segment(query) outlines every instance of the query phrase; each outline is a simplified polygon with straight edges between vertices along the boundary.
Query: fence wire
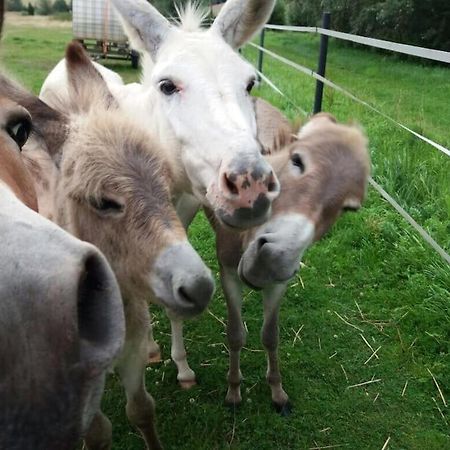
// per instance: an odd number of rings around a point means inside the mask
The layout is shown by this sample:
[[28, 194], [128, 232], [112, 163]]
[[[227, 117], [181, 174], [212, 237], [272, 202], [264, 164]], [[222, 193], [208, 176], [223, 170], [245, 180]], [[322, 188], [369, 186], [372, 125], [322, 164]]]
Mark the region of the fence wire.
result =
[[[250, 42], [251, 46], [267, 54], [273, 58], [297, 70], [322, 82], [326, 85], [340, 92], [355, 101], [365, 106], [401, 128], [413, 134], [413, 135], [439, 150], [450, 157], [450, 150], [426, 137], [412, 130], [389, 116], [365, 101], [360, 99], [345, 89], [329, 80], [321, 76], [311, 69], [294, 62], [260, 46], [254, 43]], [[369, 182], [374, 189], [412, 226], [424, 240], [424, 241], [436, 251], [443, 260], [450, 264], [450, 256], [430, 235], [421, 225], [416, 222], [413, 218], [399, 203], [374, 180], [370, 176]], [[262, 79], [273, 89], [287, 99], [287, 97], [274, 83], [261, 73], [258, 72]], [[308, 32], [311, 27], [296, 27], [309, 30], [302, 30]], [[277, 26], [266, 26], [269, 28], [282, 29]]]
[[266, 25], [265, 28], [275, 30], [302, 32], [316, 33], [368, 46], [404, 54], [446, 63], [450, 63], [450, 52], [448, 52], [432, 49], [393, 42], [345, 33], [318, 27], [286, 26], [278, 25]]

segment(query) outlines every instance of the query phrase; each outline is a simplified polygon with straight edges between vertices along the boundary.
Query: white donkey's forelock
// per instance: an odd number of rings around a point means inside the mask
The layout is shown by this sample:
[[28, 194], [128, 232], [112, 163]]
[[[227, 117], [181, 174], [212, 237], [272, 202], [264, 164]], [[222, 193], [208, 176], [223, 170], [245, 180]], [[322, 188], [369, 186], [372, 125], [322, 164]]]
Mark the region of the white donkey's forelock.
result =
[[198, 31], [202, 25], [208, 17], [209, 11], [199, 3], [195, 2], [188, 2], [184, 5], [176, 5], [176, 9], [178, 16], [177, 22], [180, 28], [186, 31]]

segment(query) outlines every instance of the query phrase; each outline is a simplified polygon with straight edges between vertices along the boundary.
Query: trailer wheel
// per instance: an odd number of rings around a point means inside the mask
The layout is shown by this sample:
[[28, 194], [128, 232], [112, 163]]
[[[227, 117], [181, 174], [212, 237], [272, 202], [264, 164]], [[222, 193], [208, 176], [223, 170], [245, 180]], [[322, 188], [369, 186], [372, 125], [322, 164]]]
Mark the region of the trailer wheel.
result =
[[130, 54], [132, 68], [137, 69], [139, 66], [139, 53], [131, 49]]

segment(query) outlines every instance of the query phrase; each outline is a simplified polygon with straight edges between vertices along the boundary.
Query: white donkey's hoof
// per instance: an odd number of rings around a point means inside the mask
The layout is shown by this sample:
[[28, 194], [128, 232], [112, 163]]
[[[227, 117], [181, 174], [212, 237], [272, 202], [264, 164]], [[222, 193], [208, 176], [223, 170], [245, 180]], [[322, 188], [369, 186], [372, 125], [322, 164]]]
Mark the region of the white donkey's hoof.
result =
[[197, 383], [195, 379], [191, 380], [180, 380], [178, 381], [180, 386], [183, 390], [188, 390], [197, 385]]

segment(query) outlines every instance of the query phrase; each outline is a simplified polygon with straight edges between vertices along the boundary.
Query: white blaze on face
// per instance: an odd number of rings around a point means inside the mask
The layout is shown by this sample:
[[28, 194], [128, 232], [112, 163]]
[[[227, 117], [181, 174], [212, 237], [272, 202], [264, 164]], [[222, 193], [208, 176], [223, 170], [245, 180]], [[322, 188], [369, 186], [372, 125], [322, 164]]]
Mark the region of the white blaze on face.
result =
[[298, 269], [303, 254], [313, 241], [315, 233], [315, 226], [311, 219], [302, 214], [292, 213], [275, 217], [257, 230], [253, 239], [248, 244], [240, 262], [238, 270], [241, 277], [253, 286], [262, 288], [274, 283], [286, 281], [292, 277]]
[[[219, 36], [211, 32], [185, 32], [176, 30], [172, 32], [160, 50], [149, 81], [159, 97], [158, 102], [172, 131], [181, 145], [181, 156], [188, 176], [198, 197], [204, 197], [205, 191], [216, 178], [222, 162], [230, 160], [234, 157], [247, 155], [257, 159], [260, 151], [259, 145], [256, 140], [256, 120], [250, 96], [247, 90], [255, 78], [255, 70], [239, 57]], [[162, 84], [169, 79], [176, 87], [176, 91], [170, 95], [164, 94]]]

